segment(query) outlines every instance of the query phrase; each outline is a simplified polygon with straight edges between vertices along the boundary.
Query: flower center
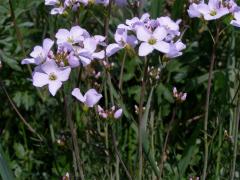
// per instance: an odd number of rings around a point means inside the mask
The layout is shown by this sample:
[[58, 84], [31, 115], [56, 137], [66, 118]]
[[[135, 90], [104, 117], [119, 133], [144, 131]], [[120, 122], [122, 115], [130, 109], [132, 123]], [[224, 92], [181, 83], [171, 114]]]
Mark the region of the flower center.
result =
[[74, 42], [72, 37], [68, 37], [67, 40], [67, 42], [71, 43], [75, 43]]
[[58, 78], [57, 77], [54, 73], [50, 73], [49, 76], [49, 80], [54, 81]]
[[148, 42], [151, 46], [152, 45], [156, 44], [157, 40], [153, 38], [152, 38], [148, 40]]
[[95, 0], [90, 0], [87, 2], [91, 5], [95, 3]]
[[212, 10], [210, 13], [211, 16], [215, 16], [217, 14], [216, 10]]

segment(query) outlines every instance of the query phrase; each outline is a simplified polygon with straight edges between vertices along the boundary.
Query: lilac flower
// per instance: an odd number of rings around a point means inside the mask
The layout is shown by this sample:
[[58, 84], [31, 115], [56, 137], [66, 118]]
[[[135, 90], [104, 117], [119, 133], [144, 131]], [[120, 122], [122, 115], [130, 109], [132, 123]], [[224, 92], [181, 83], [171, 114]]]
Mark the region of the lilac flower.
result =
[[83, 48], [78, 48], [76, 51], [83, 65], [84, 66], [85, 66], [91, 63], [92, 60], [97, 59], [103, 59], [105, 55], [104, 51], [103, 50], [96, 52], [98, 43], [99, 43], [99, 39], [97, 39], [93, 37], [94, 38], [86, 38], [83, 42]]
[[61, 1], [59, 0], [45, 0], [45, 5], [53, 6], [55, 7], [51, 10], [50, 14], [54, 15], [59, 14], [63, 14], [65, 10], [65, 8]]
[[99, 104], [97, 107], [97, 111], [99, 115], [100, 116], [105, 119], [110, 118], [119, 119], [122, 115], [123, 110], [120, 108], [121, 109], [116, 109], [116, 107], [114, 106], [109, 110], [104, 110]]
[[47, 38], [48, 39], [44, 39], [43, 44], [42, 46], [35, 46], [33, 51], [30, 54], [30, 56], [33, 58], [27, 58], [22, 60], [21, 64], [34, 64], [38, 65], [44, 62], [49, 57], [47, 56], [51, 54], [51, 49], [54, 43], [52, 40]]
[[200, 18], [201, 17], [201, 13], [199, 11], [199, 6], [202, 4], [204, 4], [204, 1], [202, 0], [198, 3], [199, 4], [193, 3], [190, 5], [188, 11], [187, 9], [189, 16], [192, 18], [196, 18], [194, 17]]
[[105, 119], [109, 118], [108, 117], [108, 115], [100, 105], [99, 106], [98, 104], [97, 109], [99, 116], [100, 116]]
[[206, 4], [202, 1], [198, 4], [192, 3], [194, 4], [190, 5], [188, 12], [190, 17], [199, 17], [203, 16], [204, 19], [208, 21], [210, 20], [214, 20], [220, 18], [225, 15], [231, 12], [229, 10], [227, 7], [223, 6], [222, 1], [218, 0], [209, 0], [208, 4]]
[[150, 21], [150, 15], [147, 13], [145, 13], [145, 15], [144, 13], [140, 19], [137, 17], [135, 17], [129, 20], [126, 20], [126, 22], [127, 26], [124, 27], [130, 30], [134, 30], [136, 27], [137, 26], [141, 26], [145, 24]]
[[129, 46], [133, 48], [138, 44], [138, 42], [137, 38], [133, 35], [128, 35], [128, 31], [126, 29], [118, 28], [115, 34], [115, 39], [116, 43], [111, 44], [110, 43], [106, 49], [107, 56], [109, 57], [116, 53], [118, 51], [124, 48]]
[[81, 94], [83, 93], [81, 93], [79, 88], [75, 88], [72, 92], [72, 95], [77, 98], [77, 99], [83, 103], [87, 106], [89, 107], [93, 107], [102, 97], [102, 95], [98, 93], [95, 89], [90, 89], [86, 92], [84, 96]]
[[46, 85], [48, 85], [49, 91], [54, 97], [58, 89], [62, 86], [62, 82], [67, 81], [69, 77], [71, 70], [72, 69], [68, 67], [64, 68], [59, 68], [56, 63], [52, 60], [48, 60], [50, 61], [46, 61], [43, 65], [42, 63], [41, 68], [42, 72], [35, 72], [33, 76], [33, 85], [37, 87], [42, 87]]
[[137, 31], [137, 38], [141, 41], [143, 41], [140, 46], [139, 49], [139, 56], [146, 56], [150, 53], [155, 49], [159, 51], [164, 53], [168, 53], [170, 48], [169, 43], [164, 42], [163, 40], [167, 35], [167, 31], [162, 27], [158, 27], [152, 32], [143, 26], [138, 26]]
[[175, 22], [170, 18], [166, 16], [165, 17], [161, 17], [157, 19], [158, 22], [160, 26], [162, 26], [166, 29], [169, 34], [172, 34], [178, 36], [180, 35], [179, 28], [179, 24], [181, 21], [182, 20], [177, 20], [179, 21]]
[[168, 53], [167, 52], [166, 57], [170, 58], [174, 58], [182, 55], [182, 52], [181, 51], [187, 47], [185, 46], [187, 45], [183, 44], [180, 40], [174, 43], [171, 43], [170, 45], [170, 49]]
[[240, 11], [236, 12], [234, 14], [234, 20], [231, 21], [230, 24], [236, 27], [240, 27]]
[[240, 10], [240, 8], [236, 3], [234, 0], [223, 0], [223, 6], [227, 8], [228, 9], [230, 13], [232, 13], [236, 12]]
[[173, 90], [173, 96], [176, 100], [177, 102], [181, 103], [185, 101], [187, 96], [187, 93], [179, 92], [178, 92], [176, 87], [174, 87]]
[[217, 0], [209, 0], [208, 5], [204, 4], [201, 4], [199, 7], [199, 12], [204, 15], [203, 16], [205, 20], [212, 20], [217, 19], [229, 13], [229, 10], [225, 7], [223, 7], [221, 1]]
[[122, 115], [123, 110], [121, 108], [117, 110], [116, 110], [114, 114], [114, 118], [117, 119], [121, 117]]
[[57, 40], [57, 44], [61, 47], [66, 47], [66, 48], [71, 50], [73, 45], [82, 41], [86, 38], [84, 36], [86, 33], [84, 29], [83, 29], [79, 26], [73, 26], [69, 32], [67, 29], [59, 29], [55, 36], [56, 36]]

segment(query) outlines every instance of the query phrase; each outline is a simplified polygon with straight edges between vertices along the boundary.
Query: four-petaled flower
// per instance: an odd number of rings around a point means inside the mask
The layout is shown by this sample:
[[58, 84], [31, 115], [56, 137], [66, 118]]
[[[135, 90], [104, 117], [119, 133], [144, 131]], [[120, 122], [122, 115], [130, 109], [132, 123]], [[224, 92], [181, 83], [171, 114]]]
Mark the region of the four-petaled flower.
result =
[[167, 31], [162, 27], [157, 27], [152, 33], [150, 30], [143, 26], [139, 26], [137, 29], [137, 38], [141, 41], [143, 41], [140, 46], [139, 49], [139, 56], [146, 56], [150, 53], [155, 49], [163, 53], [168, 53], [170, 49], [170, 44], [162, 40], [167, 36]]
[[49, 91], [54, 97], [58, 89], [62, 86], [62, 82], [67, 81], [69, 77], [71, 70], [71, 68], [69, 67], [62, 68], [58, 67], [56, 63], [52, 60], [48, 60], [48, 61], [41, 65], [41, 70], [43, 70], [39, 72], [35, 72], [33, 75], [33, 85], [37, 87], [42, 87], [46, 85], [48, 85]]

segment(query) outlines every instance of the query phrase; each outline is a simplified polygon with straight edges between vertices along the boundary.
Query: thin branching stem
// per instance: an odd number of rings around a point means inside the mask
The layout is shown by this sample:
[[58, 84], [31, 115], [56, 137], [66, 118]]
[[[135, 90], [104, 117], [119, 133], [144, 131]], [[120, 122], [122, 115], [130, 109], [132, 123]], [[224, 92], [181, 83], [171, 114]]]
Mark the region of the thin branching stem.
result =
[[72, 139], [73, 149], [73, 158], [75, 158], [76, 166], [77, 164], [77, 169], [78, 173], [75, 172], [76, 177], [78, 174], [79, 173], [81, 180], [82, 180], [86, 179], [84, 178], [83, 167], [82, 162], [80, 158], [80, 150], [78, 144], [77, 133], [76, 128], [72, 119], [72, 110], [68, 103], [69, 103], [69, 99], [66, 94], [65, 96], [64, 94], [64, 100], [66, 115], [67, 122], [70, 128], [71, 135]]
[[8, 99], [9, 103], [10, 103], [14, 110], [17, 114], [20, 119], [23, 123], [28, 129], [28, 130], [34, 134], [38, 137], [40, 141], [43, 141], [42, 137], [38, 134], [34, 128], [30, 125], [22, 115], [18, 109], [10, 96], [7, 91], [2, 81], [1, 80], [0, 78], [0, 86], [2, 87], [3, 91]]
[[115, 151], [116, 154], [119, 160], [122, 165], [127, 176], [129, 180], [132, 180], [132, 178], [125, 164], [122, 159], [119, 151], [117, 146], [116, 137], [114, 132], [112, 128], [111, 127], [112, 135], [112, 139]]
[[125, 51], [124, 54], [121, 66], [120, 78], [118, 86], [120, 91], [122, 91], [123, 76], [123, 74], [125, 65], [126, 55], [127, 55], [127, 51]]
[[168, 128], [166, 136], [164, 142], [164, 146], [163, 144], [161, 159], [159, 167], [160, 172], [160, 176], [159, 176], [161, 180], [162, 173], [163, 175], [164, 160], [165, 158], [167, 145], [170, 133], [171, 130], [175, 119], [176, 111], [176, 107], [174, 107], [173, 110], [172, 115]]
[[146, 89], [147, 70], [148, 66], [148, 61], [147, 57], [145, 57], [144, 62], [144, 67], [142, 81], [141, 91], [140, 95], [139, 108], [139, 115], [138, 119], [139, 123], [138, 127], [138, 131], [139, 151], [139, 167], [138, 172], [139, 170], [138, 179], [140, 180], [142, 179], [143, 171], [143, 155], [142, 138], [142, 134], [143, 124], [142, 120], [143, 116], [143, 111], [144, 97]]
[[204, 123], [204, 165], [203, 170], [202, 179], [205, 180], [207, 175], [208, 159], [208, 126], [209, 108], [210, 97], [211, 89], [211, 85], [213, 73], [214, 64], [215, 64], [216, 55], [216, 51], [218, 43], [219, 37], [219, 29], [217, 26], [217, 29], [216, 34], [214, 38], [214, 42], [212, 50], [211, 60], [210, 64], [209, 73], [207, 89], [206, 98], [205, 108]]
[[236, 163], [237, 156], [238, 140], [238, 131], [240, 116], [240, 106], [239, 97], [238, 99], [237, 115], [235, 119], [234, 139], [234, 147], [233, 158], [232, 162], [231, 175], [230, 173], [231, 180], [234, 180], [235, 175]]

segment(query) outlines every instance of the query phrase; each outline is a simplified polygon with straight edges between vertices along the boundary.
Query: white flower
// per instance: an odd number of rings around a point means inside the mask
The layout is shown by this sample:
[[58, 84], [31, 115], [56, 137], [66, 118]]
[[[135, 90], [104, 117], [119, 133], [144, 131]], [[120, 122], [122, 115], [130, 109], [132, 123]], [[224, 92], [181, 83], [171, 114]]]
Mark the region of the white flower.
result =
[[85, 104], [85, 105], [89, 107], [93, 107], [102, 97], [102, 95], [98, 93], [95, 89], [90, 89], [86, 92], [84, 96], [81, 94], [83, 93], [81, 93], [79, 88], [75, 88], [74, 90], [73, 88], [72, 95], [75, 97], [80, 101]]
[[42, 86], [48, 85], [49, 91], [54, 97], [58, 89], [62, 86], [62, 82], [67, 81], [69, 77], [71, 70], [71, 68], [69, 67], [63, 68], [59, 68], [55, 62], [56, 61], [50, 60], [41, 65], [41, 68], [42, 72], [35, 72], [33, 75], [33, 85], [37, 87], [44, 87]]

